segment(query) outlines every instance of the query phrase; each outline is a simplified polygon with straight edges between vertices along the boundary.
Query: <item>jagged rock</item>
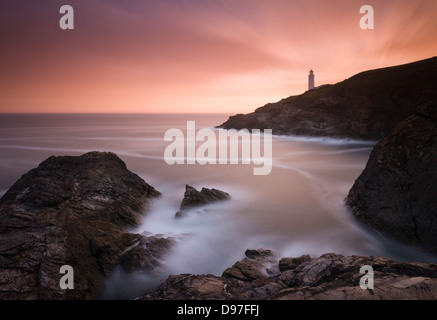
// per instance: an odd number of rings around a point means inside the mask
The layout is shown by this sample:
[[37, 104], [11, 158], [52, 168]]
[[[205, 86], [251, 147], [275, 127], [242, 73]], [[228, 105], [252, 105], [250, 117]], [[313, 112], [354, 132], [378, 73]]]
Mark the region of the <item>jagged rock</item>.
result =
[[151, 300], [149, 299], [158, 300], [162, 299], [165, 300], [222, 300], [226, 293], [225, 288], [226, 290], [225, 284], [221, 278], [213, 275], [198, 275], [182, 274], [180, 275], [173, 275], [169, 276], [165, 283], [160, 286], [156, 291], [148, 291], [143, 295], [137, 298], [137, 300]]
[[274, 257], [274, 253], [271, 250], [265, 249], [249, 249], [245, 251], [245, 255], [246, 257], [252, 259], [265, 260], [272, 261], [270, 260]]
[[437, 105], [422, 105], [418, 113], [401, 122], [391, 134], [377, 144], [371, 154], [366, 167], [351, 189], [346, 199], [346, 204], [351, 207], [354, 216], [364, 223], [377, 231], [410, 245], [418, 246], [431, 253], [437, 254], [437, 111]]
[[[78, 157], [51, 157], [23, 176], [14, 184], [0, 200], [0, 299], [85, 299], [94, 297], [102, 287], [102, 276], [109, 274], [118, 262], [120, 255], [137, 241], [137, 235], [125, 235], [125, 228], [137, 225], [152, 199], [161, 194], [135, 174], [129, 171], [123, 161], [112, 153], [91, 152]], [[59, 272], [62, 265], [71, 265], [74, 270], [74, 290], [61, 290], [59, 284], [61, 276]]]
[[155, 236], [146, 236], [135, 234], [136, 235], [125, 234], [122, 236], [131, 236], [135, 237], [134, 244], [126, 249], [121, 255], [119, 259], [119, 263], [124, 270], [129, 273], [136, 271], [149, 273], [161, 265], [161, 261], [164, 257], [171, 249], [175, 242], [173, 238], [167, 238]]
[[194, 188], [186, 184], [186, 189], [184, 197], [181, 204], [181, 210], [194, 208], [200, 206], [214, 202], [226, 200], [230, 200], [230, 196], [228, 193], [215, 189], [202, 188], [200, 192]]
[[222, 277], [234, 278], [243, 281], [252, 281], [256, 279], [264, 278], [268, 276], [268, 273], [272, 273], [270, 266], [275, 260], [273, 252], [270, 250], [261, 249], [257, 250], [248, 250], [245, 252], [246, 258], [242, 260], [235, 263], [232, 267], [227, 269], [223, 272]]
[[181, 218], [187, 215], [184, 210], [187, 210], [205, 205], [210, 203], [227, 200], [231, 198], [229, 194], [220, 190], [214, 189], [203, 188], [200, 192], [194, 188], [186, 184], [186, 189], [183, 200], [182, 199], [180, 210], [175, 215], [176, 218]]
[[437, 101], [434, 90], [437, 86], [437, 57], [399, 66], [363, 72], [335, 85], [328, 85], [297, 96], [292, 96], [275, 103], [270, 103], [246, 115], [240, 114], [231, 117], [219, 127], [226, 129], [272, 129], [274, 134], [287, 135], [323, 136], [372, 140], [378, 140], [390, 133], [398, 123], [415, 112], [417, 106], [424, 102]]
[[[289, 258], [295, 263], [295, 267], [280, 273], [268, 276], [261, 272], [252, 274], [242, 280], [238, 277], [231, 276], [195, 275], [186, 274], [169, 277], [166, 281], [155, 289], [147, 291], [136, 299], [145, 300], [206, 300], [210, 299], [221, 300], [291, 299], [296, 300], [312, 299], [347, 300], [404, 299], [415, 300], [429, 299], [433, 300], [437, 298], [437, 265], [421, 263], [399, 263], [385, 258], [377, 257], [347, 256], [332, 253], [323, 255], [318, 258], [312, 258], [308, 260], [306, 255], [299, 258]], [[374, 272], [374, 290], [364, 289], [360, 288], [360, 280], [363, 275], [359, 271], [363, 265], [373, 266]], [[245, 264], [240, 264], [239, 270]], [[248, 265], [251, 270], [254, 265]]]
[[308, 255], [304, 255], [298, 258], [282, 258], [279, 262], [279, 270], [282, 272], [295, 269], [296, 267], [304, 262], [312, 260], [310, 259], [312, 258]]

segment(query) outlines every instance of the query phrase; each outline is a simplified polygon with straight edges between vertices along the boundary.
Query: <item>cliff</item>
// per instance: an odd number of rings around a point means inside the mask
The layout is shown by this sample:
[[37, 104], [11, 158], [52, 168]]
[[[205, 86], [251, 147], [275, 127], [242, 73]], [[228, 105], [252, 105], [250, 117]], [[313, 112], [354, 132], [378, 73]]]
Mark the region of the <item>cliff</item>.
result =
[[363, 72], [334, 85], [328, 85], [297, 96], [292, 96], [275, 103], [268, 104], [247, 115], [239, 114], [231, 117], [219, 127], [226, 129], [273, 129], [273, 134], [284, 135], [296, 135], [342, 137], [371, 140], [378, 140], [388, 135], [400, 121], [416, 112], [417, 107], [425, 102], [437, 102], [436, 87], [437, 89], [437, 57], [404, 65]]

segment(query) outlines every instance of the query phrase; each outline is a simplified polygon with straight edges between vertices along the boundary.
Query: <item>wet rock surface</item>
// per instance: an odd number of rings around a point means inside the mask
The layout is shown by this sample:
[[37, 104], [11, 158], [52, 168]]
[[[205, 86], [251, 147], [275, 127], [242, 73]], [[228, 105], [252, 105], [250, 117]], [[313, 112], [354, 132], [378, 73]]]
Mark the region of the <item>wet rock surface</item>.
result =
[[125, 234], [122, 236], [135, 237], [133, 245], [129, 247], [120, 255], [119, 262], [124, 271], [129, 273], [133, 272], [152, 273], [157, 267], [161, 266], [162, 261], [172, 248], [176, 241], [176, 240], [170, 237], [152, 236], [146, 236], [135, 234]]
[[[305, 256], [298, 258], [281, 258], [282, 264], [286, 266], [281, 273], [277, 259], [277, 267], [268, 269], [277, 271], [268, 274], [265, 263], [270, 264], [275, 260], [274, 255], [254, 258], [246, 254], [246, 258], [225, 271], [222, 276], [208, 275], [196, 275], [186, 274], [170, 276], [165, 282], [153, 290], [149, 290], [137, 298], [141, 300], [255, 300], [263, 299], [318, 300], [370, 300], [393, 299], [437, 299], [437, 265], [420, 263], [402, 263], [379, 257], [344, 256], [332, 253], [316, 258]], [[374, 290], [364, 289], [360, 288], [360, 280], [363, 275], [359, 272], [363, 265], [370, 265], [374, 270]]]
[[[136, 226], [141, 220], [144, 211], [147, 210], [153, 198], [158, 197], [160, 193], [138, 176], [127, 169], [123, 161], [112, 153], [91, 152], [78, 157], [51, 157], [23, 176], [14, 184], [0, 200], [0, 299], [92, 299], [101, 288], [103, 276], [108, 275], [113, 269], [126, 249], [148, 240], [139, 235], [131, 235], [125, 232], [127, 228]], [[71, 265], [74, 270], [74, 290], [61, 290], [59, 284], [61, 276], [60, 269], [62, 265]]]
[[352, 210], [355, 217], [375, 230], [407, 244], [419, 247], [433, 254], [437, 254], [437, 126], [437, 105], [430, 105], [426, 104], [421, 106], [419, 112], [401, 122], [389, 136], [378, 143], [372, 152], [366, 167], [351, 189], [346, 199], [346, 203]]
[[222, 190], [215, 189], [202, 188], [200, 192], [191, 186], [186, 185], [186, 190], [183, 199], [181, 203], [180, 210], [175, 215], [176, 218], [181, 218], [187, 215], [186, 211], [195, 208], [212, 203], [231, 199], [230, 195]]

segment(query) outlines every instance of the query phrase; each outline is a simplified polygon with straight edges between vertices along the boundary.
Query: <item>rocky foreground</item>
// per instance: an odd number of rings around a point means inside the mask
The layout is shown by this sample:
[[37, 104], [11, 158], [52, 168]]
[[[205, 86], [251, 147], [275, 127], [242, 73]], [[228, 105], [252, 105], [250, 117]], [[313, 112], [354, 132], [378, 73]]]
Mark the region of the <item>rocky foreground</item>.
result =
[[[417, 300], [430, 300], [437, 299], [437, 264], [411, 263], [400, 263], [379, 257], [344, 256], [337, 254], [325, 254], [318, 258], [307, 256], [296, 258], [283, 258], [278, 261], [271, 250], [247, 250], [245, 258], [224, 271], [222, 276], [184, 274], [171, 276], [162, 284], [155, 289], [147, 291], [136, 299], [141, 300], [258, 300], [263, 299], [286, 300], [396, 300], [400, 299]], [[360, 285], [360, 279], [365, 275], [360, 273], [361, 267], [366, 265], [372, 267], [374, 271], [374, 289], [362, 289]]]
[[[143, 234], [131, 234], [128, 230], [138, 224], [154, 199], [161, 193], [128, 170], [122, 160], [112, 153], [91, 152], [78, 157], [51, 157], [19, 179], [0, 200], [0, 299], [94, 299], [101, 292], [104, 278], [119, 265], [127, 272], [152, 272], [160, 265], [173, 246], [175, 239]], [[246, 257], [224, 271], [221, 276], [184, 274], [171, 276], [156, 289], [147, 291], [137, 299], [143, 300], [170, 299], [239, 299], [437, 299], [437, 264], [401, 263], [378, 257], [343, 256], [338, 254], [326, 254], [318, 258], [307, 256], [278, 259], [271, 250], [246, 250]], [[422, 112], [400, 124], [398, 129], [376, 148], [364, 173], [357, 181], [348, 198], [348, 202], [356, 214], [384, 232], [394, 230], [393, 236], [406, 234], [416, 244], [435, 253], [435, 182], [435, 148], [428, 148], [436, 143], [435, 108], [427, 105]], [[187, 210], [213, 202], [231, 199], [228, 193], [214, 189], [204, 189], [200, 192], [188, 185], [180, 208]], [[64, 264], [74, 267], [74, 290], [60, 289], [60, 269]], [[363, 290], [359, 285], [361, 277], [360, 267], [368, 265], [374, 268], [374, 290]]]
[[[115, 154], [92, 152], [79, 157], [51, 157], [29, 172], [16, 182], [0, 200], [0, 299], [91, 299], [102, 289], [103, 280], [119, 263], [127, 271], [137, 270], [144, 271], [151, 270], [157, 266], [165, 248], [169, 248], [172, 240], [127, 233], [126, 229], [137, 225], [153, 199], [161, 194], [135, 174], [126, 169], [126, 165]], [[59, 283], [61, 277], [60, 268], [64, 265], [71, 265], [74, 270], [74, 290], [61, 290]]]

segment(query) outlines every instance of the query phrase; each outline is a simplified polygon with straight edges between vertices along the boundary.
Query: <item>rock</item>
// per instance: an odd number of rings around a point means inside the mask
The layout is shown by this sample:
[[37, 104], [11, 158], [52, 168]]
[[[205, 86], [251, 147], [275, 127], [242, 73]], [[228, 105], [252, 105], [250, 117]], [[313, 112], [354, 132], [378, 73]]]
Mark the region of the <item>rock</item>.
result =
[[166, 282], [159, 286], [157, 289], [148, 291], [136, 299], [139, 300], [223, 300], [223, 298], [226, 294], [225, 289], [225, 284], [220, 277], [212, 275], [203, 275], [199, 276], [195, 275], [184, 274], [180, 275], [170, 275]]
[[[355, 256], [347, 257], [340, 255], [330, 254], [305, 262], [292, 271], [286, 271], [279, 276], [283, 282], [287, 284], [288, 288], [283, 290], [271, 299], [302, 300], [410, 300], [435, 299], [437, 295], [434, 290], [437, 286], [436, 264], [401, 263], [378, 257], [363, 257]], [[358, 283], [363, 275], [358, 272], [363, 265], [373, 266], [374, 272], [374, 290], [362, 290]]]
[[[433, 300], [437, 298], [437, 265], [421, 263], [400, 263], [379, 257], [346, 256], [330, 253], [317, 258], [310, 258], [303, 256], [299, 258], [284, 258], [295, 263], [295, 267], [278, 274], [267, 276], [263, 273], [255, 273], [243, 280], [233, 276], [193, 275], [188, 274], [171, 276], [162, 284], [155, 289], [147, 291], [136, 299], [143, 300], [232, 300], [245, 300], [272, 299], [285, 300], [380, 300], [384, 299]], [[365, 265], [373, 266], [374, 272], [374, 290], [363, 290], [360, 286], [360, 280], [362, 276], [359, 269]], [[240, 265], [237, 269], [241, 270], [241, 266], [251, 266], [245, 263]], [[243, 261], [252, 259], [247, 257]]]
[[[298, 264], [293, 270], [288, 270], [282, 273], [281, 277], [281, 281], [285, 283], [289, 287], [314, 287], [319, 285], [326, 281], [326, 279], [330, 278], [335, 271], [335, 262], [340, 259], [345, 258], [340, 255], [330, 255], [324, 255], [318, 258], [310, 259], [311, 260], [301, 259], [302, 263]], [[344, 263], [346, 261], [340, 261], [340, 263]]]
[[181, 210], [195, 208], [207, 204], [219, 201], [228, 200], [230, 199], [230, 195], [228, 193], [215, 189], [202, 188], [200, 192], [194, 188], [186, 184], [186, 189], [184, 197], [181, 204]]
[[377, 144], [371, 154], [365, 170], [355, 182], [346, 199], [346, 203], [352, 210], [355, 217], [375, 230], [407, 244], [417, 246], [433, 254], [437, 254], [437, 125], [437, 105], [422, 105], [418, 113], [401, 122], [390, 135]]
[[214, 189], [203, 188], [200, 192], [194, 188], [186, 184], [186, 189], [183, 200], [182, 199], [180, 210], [175, 215], [176, 218], [180, 218], [186, 216], [185, 210], [196, 208], [204, 205], [220, 201], [228, 200], [231, 198], [229, 194], [220, 190]]
[[256, 279], [264, 278], [268, 276], [268, 273], [272, 273], [272, 271], [269, 264], [275, 263], [274, 255], [271, 250], [260, 249], [258, 250], [248, 250], [245, 252], [246, 258], [241, 261], [236, 262], [232, 267], [227, 269], [223, 272], [222, 277], [234, 278], [243, 281], [252, 281]]
[[164, 257], [171, 249], [175, 242], [174, 238], [166, 238], [155, 236], [149, 236], [125, 234], [122, 236], [132, 236], [136, 237], [134, 244], [126, 249], [120, 256], [119, 263], [124, 270], [129, 273], [136, 271], [147, 273], [154, 271], [157, 267], [161, 266], [161, 261]]
[[312, 260], [310, 259], [312, 258], [308, 255], [304, 255], [298, 258], [282, 258], [279, 262], [279, 270], [282, 272], [295, 269], [296, 267], [304, 262]]
[[177, 219], [182, 218], [187, 216], [187, 215], [186, 213], [182, 211], [178, 211], [177, 213], [176, 211], [175, 218]]
[[[160, 193], [135, 174], [129, 171], [123, 161], [114, 154], [110, 153], [91, 152], [78, 157], [51, 157], [23, 176], [14, 184], [0, 200], [0, 299], [84, 299], [93, 298], [101, 289], [103, 276], [108, 275], [117, 263], [121, 254], [138, 241], [138, 236], [125, 234], [125, 230], [138, 224], [153, 198], [158, 197]], [[61, 290], [59, 284], [61, 276], [59, 272], [62, 265], [71, 265], [74, 270], [74, 290]]]
[[255, 249], [257, 250], [251, 249], [249, 249], [245, 251], [245, 255], [247, 258], [254, 259], [272, 261], [270, 260], [274, 257], [274, 253], [270, 250], [266, 249]]
[[231, 117], [218, 128], [228, 129], [272, 129], [274, 134], [284, 135], [324, 136], [372, 140], [379, 140], [389, 134], [399, 122], [416, 112], [416, 106], [425, 102], [437, 101], [434, 91], [437, 86], [437, 57], [399, 66], [363, 72], [335, 85], [329, 85], [284, 99], [276, 103], [270, 103], [246, 115], [240, 114]]

